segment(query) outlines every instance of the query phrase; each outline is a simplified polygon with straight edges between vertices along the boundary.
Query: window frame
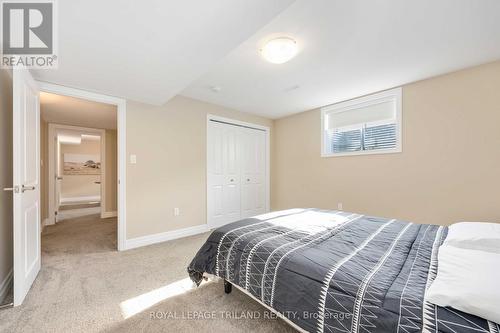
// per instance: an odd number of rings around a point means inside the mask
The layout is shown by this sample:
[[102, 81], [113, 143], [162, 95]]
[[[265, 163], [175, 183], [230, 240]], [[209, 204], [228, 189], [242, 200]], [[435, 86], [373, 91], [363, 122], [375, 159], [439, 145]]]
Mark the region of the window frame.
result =
[[[321, 108], [321, 157], [334, 157], [349, 156], [364, 155], [383, 154], [402, 153], [402, 88], [400, 87], [381, 92], [343, 102], [338, 103], [327, 106]], [[396, 147], [387, 149], [364, 150], [348, 152], [334, 153], [326, 151], [326, 143], [327, 137], [326, 133], [327, 119], [328, 115], [344, 112], [381, 103], [387, 102], [394, 101], [396, 108]]]

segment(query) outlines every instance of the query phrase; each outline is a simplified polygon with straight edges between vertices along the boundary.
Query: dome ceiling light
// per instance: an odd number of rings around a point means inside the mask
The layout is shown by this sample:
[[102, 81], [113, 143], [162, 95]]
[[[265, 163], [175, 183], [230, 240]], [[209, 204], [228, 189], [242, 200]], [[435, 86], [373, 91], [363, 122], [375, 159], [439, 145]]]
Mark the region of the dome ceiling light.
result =
[[296, 41], [288, 37], [279, 37], [266, 42], [260, 51], [264, 59], [272, 63], [277, 64], [282, 64], [290, 60], [297, 54], [298, 50], [298, 46]]

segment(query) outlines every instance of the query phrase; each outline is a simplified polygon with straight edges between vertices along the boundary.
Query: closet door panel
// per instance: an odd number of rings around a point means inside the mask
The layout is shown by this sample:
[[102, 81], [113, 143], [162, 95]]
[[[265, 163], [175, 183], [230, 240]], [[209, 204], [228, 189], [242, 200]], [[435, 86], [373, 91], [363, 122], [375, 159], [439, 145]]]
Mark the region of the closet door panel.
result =
[[212, 221], [216, 221], [223, 218], [224, 212], [223, 184], [222, 179], [224, 175], [223, 170], [223, 129], [215, 124], [210, 123], [208, 128], [207, 145], [207, 196], [208, 214], [207, 218]]
[[254, 176], [256, 180], [255, 187], [256, 196], [255, 201], [255, 209], [258, 214], [264, 213], [266, 208], [266, 168], [266, 136], [264, 132], [259, 132], [256, 136], [256, 172]]
[[207, 208], [209, 224], [214, 227], [239, 220], [241, 215], [240, 201], [241, 201], [240, 175], [239, 162], [239, 136], [238, 129], [218, 123], [212, 122], [208, 125], [207, 148], [207, 178], [208, 196], [207, 200], [208, 210]]
[[224, 214], [224, 208], [223, 187], [221, 186], [213, 186], [212, 188], [213, 204], [213, 216], [216, 217], [222, 217]]
[[225, 167], [225, 182], [224, 186], [225, 190], [225, 208], [224, 210], [226, 217], [225, 223], [233, 222], [239, 220], [241, 215], [240, 199], [241, 197], [240, 176], [239, 149], [240, 144], [239, 141], [239, 135], [238, 128], [226, 125], [224, 128], [225, 149], [223, 158]]

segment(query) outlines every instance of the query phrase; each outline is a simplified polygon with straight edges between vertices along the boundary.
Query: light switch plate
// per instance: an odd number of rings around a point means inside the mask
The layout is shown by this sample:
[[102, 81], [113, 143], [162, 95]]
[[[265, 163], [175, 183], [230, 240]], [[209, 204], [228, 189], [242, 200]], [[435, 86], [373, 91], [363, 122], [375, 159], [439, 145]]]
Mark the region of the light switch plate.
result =
[[136, 164], [137, 162], [137, 156], [135, 154], [131, 154], [130, 157], [130, 163], [132, 164]]

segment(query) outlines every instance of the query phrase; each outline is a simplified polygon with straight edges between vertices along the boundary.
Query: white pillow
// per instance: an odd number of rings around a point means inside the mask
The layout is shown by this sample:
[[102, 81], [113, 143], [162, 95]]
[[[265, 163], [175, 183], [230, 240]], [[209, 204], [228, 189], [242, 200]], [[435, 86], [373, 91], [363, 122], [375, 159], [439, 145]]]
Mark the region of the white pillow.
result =
[[479, 250], [500, 253], [500, 223], [472, 222], [460, 222], [449, 226], [448, 233], [443, 245], [459, 247], [458, 248]]
[[427, 291], [425, 295], [426, 300], [441, 307], [451, 307], [461, 311], [475, 315], [484, 319], [492, 321], [496, 323], [500, 323], [500, 254], [490, 252], [462, 249], [450, 246], [442, 246], [439, 248], [438, 261], [438, 271], [435, 279]]

